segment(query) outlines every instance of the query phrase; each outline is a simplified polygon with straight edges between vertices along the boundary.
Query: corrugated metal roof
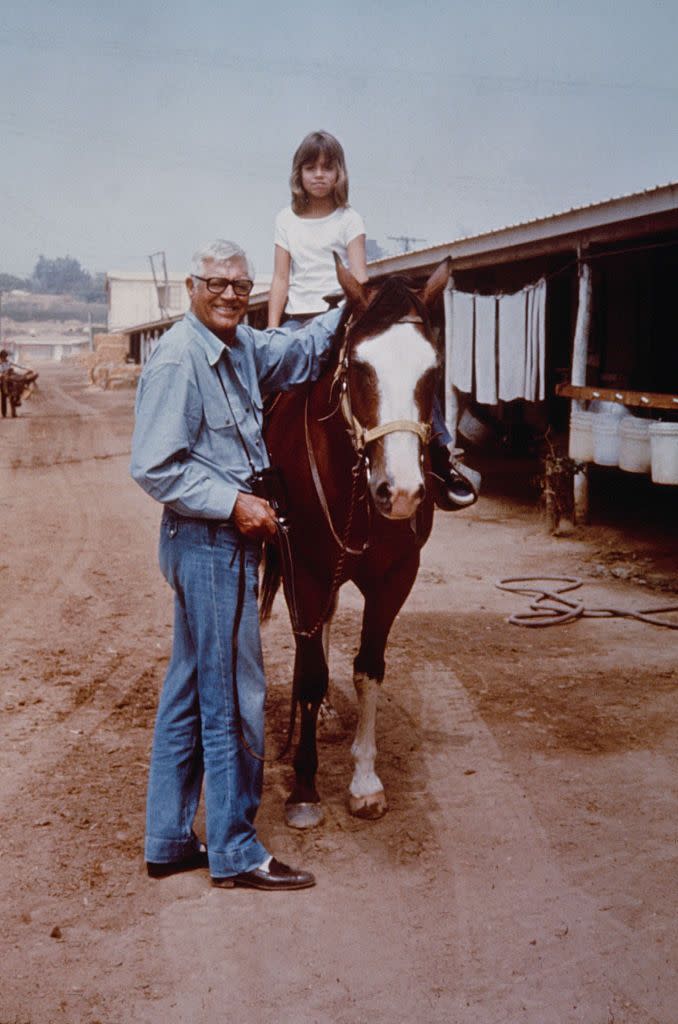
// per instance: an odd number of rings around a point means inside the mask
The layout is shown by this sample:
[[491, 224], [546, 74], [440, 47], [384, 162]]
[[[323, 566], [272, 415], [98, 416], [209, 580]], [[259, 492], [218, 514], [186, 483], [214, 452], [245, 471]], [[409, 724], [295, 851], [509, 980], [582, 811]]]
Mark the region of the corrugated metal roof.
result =
[[672, 182], [641, 191], [575, 207], [550, 215], [507, 225], [474, 235], [466, 235], [457, 239], [370, 262], [369, 267], [378, 274], [394, 269], [404, 262], [411, 266], [424, 266], [435, 258], [442, 259], [447, 253], [453, 258], [531, 242], [561, 235], [582, 232], [604, 225], [621, 222], [643, 216], [678, 210], [678, 182]]

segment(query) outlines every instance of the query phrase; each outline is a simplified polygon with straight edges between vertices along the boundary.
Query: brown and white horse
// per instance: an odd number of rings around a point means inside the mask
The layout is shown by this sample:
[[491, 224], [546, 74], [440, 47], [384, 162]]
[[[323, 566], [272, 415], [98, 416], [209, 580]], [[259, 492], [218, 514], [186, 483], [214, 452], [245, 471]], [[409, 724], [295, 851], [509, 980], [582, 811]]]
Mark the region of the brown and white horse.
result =
[[[339, 586], [351, 579], [365, 598], [360, 645], [353, 667], [359, 708], [357, 728], [352, 747], [354, 770], [349, 789], [350, 812], [365, 818], [381, 817], [388, 805], [375, 765], [377, 693], [385, 673], [385, 650], [391, 626], [416, 580], [421, 548], [430, 534], [433, 516], [427, 447], [433, 399], [441, 365], [430, 327], [430, 311], [449, 279], [449, 263], [442, 263], [419, 291], [400, 275], [388, 278], [378, 287], [360, 285], [337, 260], [337, 276], [348, 300], [336, 340], [337, 353], [328, 370], [315, 384], [283, 394], [272, 409], [265, 435], [273, 466], [281, 467], [287, 484], [289, 535], [293, 571], [286, 574], [285, 593], [295, 634], [294, 692], [301, 708], [301, 732], [294, 759], [295, 783], [286, 804], [286, 820], [293, 827], [306, 828], [322, 822], [323, 812], [315, 781], [318, 763], [316, 739], [317, 715], [328, 685], [327, 638]], [[268, 615], [280, 578], [280, 565], [270, 547], [267, 552], [262, 589], [262, 619]]]

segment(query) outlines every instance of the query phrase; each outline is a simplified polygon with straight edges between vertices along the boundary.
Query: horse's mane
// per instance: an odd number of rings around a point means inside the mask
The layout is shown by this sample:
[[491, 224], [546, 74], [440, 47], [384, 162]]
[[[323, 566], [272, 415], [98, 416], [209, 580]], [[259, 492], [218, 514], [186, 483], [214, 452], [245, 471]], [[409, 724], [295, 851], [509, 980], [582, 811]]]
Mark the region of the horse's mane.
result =
[[[395, 275], [386, 279], [379, 287], [378, 291], [371, 298], [368, 305], [352, 322], [352, 331], [367, 335], [383, 330], [411, 312], [413, 306], [423, 322], [427, 334], [430, 327], [428, 310], [416, 291], [414, 281], [402, 275]], [[340, 323], [340, 328], [345, 325], [349, 312], [345, 310]]]

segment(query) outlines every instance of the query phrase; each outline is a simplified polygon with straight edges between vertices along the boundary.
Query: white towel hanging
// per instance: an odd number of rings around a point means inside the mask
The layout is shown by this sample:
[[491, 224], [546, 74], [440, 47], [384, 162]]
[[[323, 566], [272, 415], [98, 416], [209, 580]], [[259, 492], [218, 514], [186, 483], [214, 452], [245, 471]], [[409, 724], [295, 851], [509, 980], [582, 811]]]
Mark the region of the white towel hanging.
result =
[[474, 294], [447, 289], [445, 293], [445, 319], [446, 357], [448, 361], [448, 380], [458, 389], [467, 393], [472, 392], [474, 328]]
[[507, 402], [524, 396], [525, 369], [527, 334], [527, 292], [522, 290], [512, 295], [502, 295], [499, 300], [498, 307], [499, 392], [499, 399]]
[[496, 344], [497, 340], [496, 327], [497, 300], [495, 296], [476, 295], [475, 307], [475, 399], [482, 404], [494, 405], [498, 402], [497, 389], [497, 355]]

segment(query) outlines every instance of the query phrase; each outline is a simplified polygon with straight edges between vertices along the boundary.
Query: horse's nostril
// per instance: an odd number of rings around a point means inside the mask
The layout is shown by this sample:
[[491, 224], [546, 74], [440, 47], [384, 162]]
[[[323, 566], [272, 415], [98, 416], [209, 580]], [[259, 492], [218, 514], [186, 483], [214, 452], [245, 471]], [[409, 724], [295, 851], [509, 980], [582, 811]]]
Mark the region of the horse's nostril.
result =
[[388, 501], [391, 497], [391, 489], [390, 485], [386, 482], [382, 482], [376, 489], [376, 496], [380, 499], [384, 501]]

